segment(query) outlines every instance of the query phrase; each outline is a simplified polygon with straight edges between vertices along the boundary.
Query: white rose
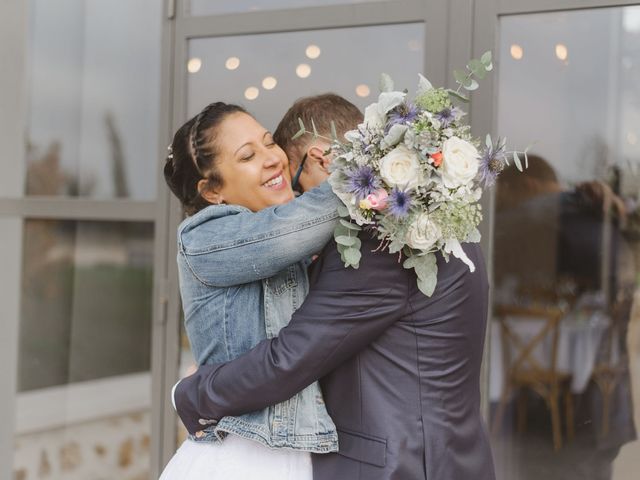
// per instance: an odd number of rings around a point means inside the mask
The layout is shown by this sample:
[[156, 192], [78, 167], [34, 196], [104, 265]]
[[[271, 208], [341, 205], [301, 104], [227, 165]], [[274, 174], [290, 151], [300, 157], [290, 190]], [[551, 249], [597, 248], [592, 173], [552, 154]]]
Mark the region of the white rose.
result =
[[407, 245], [412, 248], [426, 251], [433, 247], [440, 238], [441, 236], [441, 231], [438, 225], [431, 218], [429, 214], [425, 213], [421, 213], [410, 226], [407, 233]]
[[477, 150], [473, 145], [466, 141], [454, 136], [445, 141], [442, 149], [443, 159], [441, 171], [444, 185], [448, 188], [455, 188], [468, 183], [475, 178], [479, 167], [479, 154]]
[[414, 151], [410, 150], [405, 145], [400, 145], [383, 157], [380, 161], [380, 173], [383, 180], [390, 186], [396, 186], [405, 189], [410, 189], [414, 188], [420, 184], [422, 180], [422, 170], [417, 156]]
[[383, 129], [385, 125], [385, 116], [379, 112], [378, 103], [373, 103], [365, 108], [364, 117], [364, 123], [365, 127], [373, 130], [378, 129]]

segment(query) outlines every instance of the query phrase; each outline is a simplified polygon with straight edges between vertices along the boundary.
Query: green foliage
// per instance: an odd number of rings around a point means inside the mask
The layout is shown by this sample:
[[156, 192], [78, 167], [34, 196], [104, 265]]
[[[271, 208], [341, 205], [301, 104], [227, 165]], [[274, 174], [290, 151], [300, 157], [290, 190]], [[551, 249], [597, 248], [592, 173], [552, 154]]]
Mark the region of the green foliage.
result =
[[358, 237], [358, 232], [362, 229], [358, 225], [349, 221], [349, 210], [341, 205], [338, 209], [339, 216], [347, 218], [340, 218], [339, 222], [334, 231], [334, 239], [337, 245], [337, 249], [345, 266], [346, 267], [359, 268], [359, 264], [361, 257], [361, 241]]
[[437, 282], [437, 277], [438, 269], [435, 255], [432, 253], [424, 255], [419, 255], [415, 254], [411, 256], [403, 263], [403, 267], [407, 269], [413, 268], [415, 271], [418, 278], [418, 287], [425, 295], [430, 297], [434, 292]]
[[[475, 91], [479, 86], [478, 80], [484, 79], [487, 73], [493, 69], [491, 52], [487, 51], [482, 55], [480, 59], [472, 59], [466, 66], [466, 70], [455, 70], [453, 74], [456, 82], [459, 86], [455, 92], [450, 91], [451, 94], [458, 98], [461, 87], [468, 91]], [[466, 102], [466, 96], [461, 99]]]
[[415, 103], [420, 107], [432, 113], [437, 113], [452, 106], [449, 94], [446, 89], [438, 88], [433, 88], [420, 95], [415, 99]]
[[361, 227], [356, 224], [344, 219], [340, 219], [340, 224], [347, 228], [348, 229], [354, 231], [360, 231]]

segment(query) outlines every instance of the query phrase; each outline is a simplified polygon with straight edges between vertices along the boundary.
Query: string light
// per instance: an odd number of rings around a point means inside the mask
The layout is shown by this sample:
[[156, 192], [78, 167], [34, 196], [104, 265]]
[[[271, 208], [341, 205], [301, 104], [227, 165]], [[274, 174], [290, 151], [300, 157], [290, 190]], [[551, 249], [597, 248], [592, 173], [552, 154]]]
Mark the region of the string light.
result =
[[510, 48], [510, 53], [513, 59], [517, 60], [521, 60], [523, 57], [523, 53], [524, 55], [523, 49], [520, 45], [516, 44], [512, 44]]
[[202, 66], [202, 62], [200, 58], [194, 57], [189, 60], [187, 64], [187, 69], [189, 73], [196, 73], [200, 70]]
[[296, 69], [296, 75], [301, 78], [307, 78], [311, 73], [311, 67], [307, 64], [299, 64]]
[[245, 90], [244, 95], [247, 100], [255, 100], [259, 95], [259, 89], [255, 87], [249, 87]]
[[240, 64], [240, 59], [237, 57], [230, 57], [226, 60], [225, 65], [225, 67], [229, 70], [234, 70], [238, 68]]

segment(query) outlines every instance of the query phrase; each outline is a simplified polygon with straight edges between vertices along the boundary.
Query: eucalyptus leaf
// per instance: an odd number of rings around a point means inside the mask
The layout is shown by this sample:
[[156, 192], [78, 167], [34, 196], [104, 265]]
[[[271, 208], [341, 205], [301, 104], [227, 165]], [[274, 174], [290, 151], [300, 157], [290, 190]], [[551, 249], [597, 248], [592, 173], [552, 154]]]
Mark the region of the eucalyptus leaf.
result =
[[485, 143], [486, 147], [490, 149], [493, 145], [492, 140], [490, 134], [487, 134], [486, 136]]
[[347, 248], [344, 252], [344, 256], [347, 263], [355, 268], [358, 268], [361, 257], [362, 256], [360, 250], [355, 248]]
[[298, 121], [300, 128], [300, 129], [305, 130], [306, 130], [303, 120], [302, 121], [301, 117], [298, 117]]
[[349, 217], [349, 211], [347, 207], [343, 205], [339, 205], [337, 208], [337, 212], [340, 217]]
[[317, 139], [319, 135], [314, 121], [313, 118], [311, 120], [313, 132], [313, 135], [314, 139]]
[[349, 236], [351, 230], [347, 228], [340, 224], [338, 224], [335, 229], [334, 232], [334, 237], [341, 236]]
[[491, 70], [492, 64], [492, 53], [491, 51], [487, 51], [481, 56], [480, 61], [487, 69], [487, 71]]
[[470, 78], [468, 76], [466, 72], [459, 70], [454, 70], [453, 74], [455, 79], [457, 83], [464, 86], [465, 85], [469, 84], [469, 82]]
[[467, 85], [463, 85], [464, 88], [469, 91], [474, 91], [478, 89], [479, 85], [479, 83], [474, 79], [470, 79], [469, 84]]
[[448, 89], [447, 91], [450, 95], [459, 100], [466, 103], [467, 102], [469, 102], [469, 98], [465, 96], [454, 90]]
[[524, 152], [525, 165], [525, 169], [528, 169], [529, 167], [528, 154], [526, 150]]
[[340, 224], [341, 224], [348, 229], [354, 231], [360, 231], [361, 229], [361, 227], [356, 224], [353, 223], [343, 219], [340, 219]]
[[347, 247], [351, 247], [356, 243], [357, 237], [343, 236], [339, 236], [335, 237], [335, 239], [336, 243], [347, 246]]
[[486, 76], [486, 71], [485, 66], [480, 60], [474, 59], [469, 62], [468, 67], [473, 73], [475, 75], [480, 79], [482, 79]]

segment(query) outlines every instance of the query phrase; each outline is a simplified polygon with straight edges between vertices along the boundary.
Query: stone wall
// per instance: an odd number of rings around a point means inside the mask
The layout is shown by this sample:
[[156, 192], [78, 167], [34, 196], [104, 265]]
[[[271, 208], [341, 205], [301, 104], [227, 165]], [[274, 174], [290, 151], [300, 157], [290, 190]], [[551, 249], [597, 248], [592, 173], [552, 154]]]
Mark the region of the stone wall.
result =
[[149, 480], [150, 448], [150, 415], [148, 410], [95, 421], [67, 426], [63, 428], [20, 435], [16, 438], [14, 462], [14, 480], [58, 479], [63, 480]]

